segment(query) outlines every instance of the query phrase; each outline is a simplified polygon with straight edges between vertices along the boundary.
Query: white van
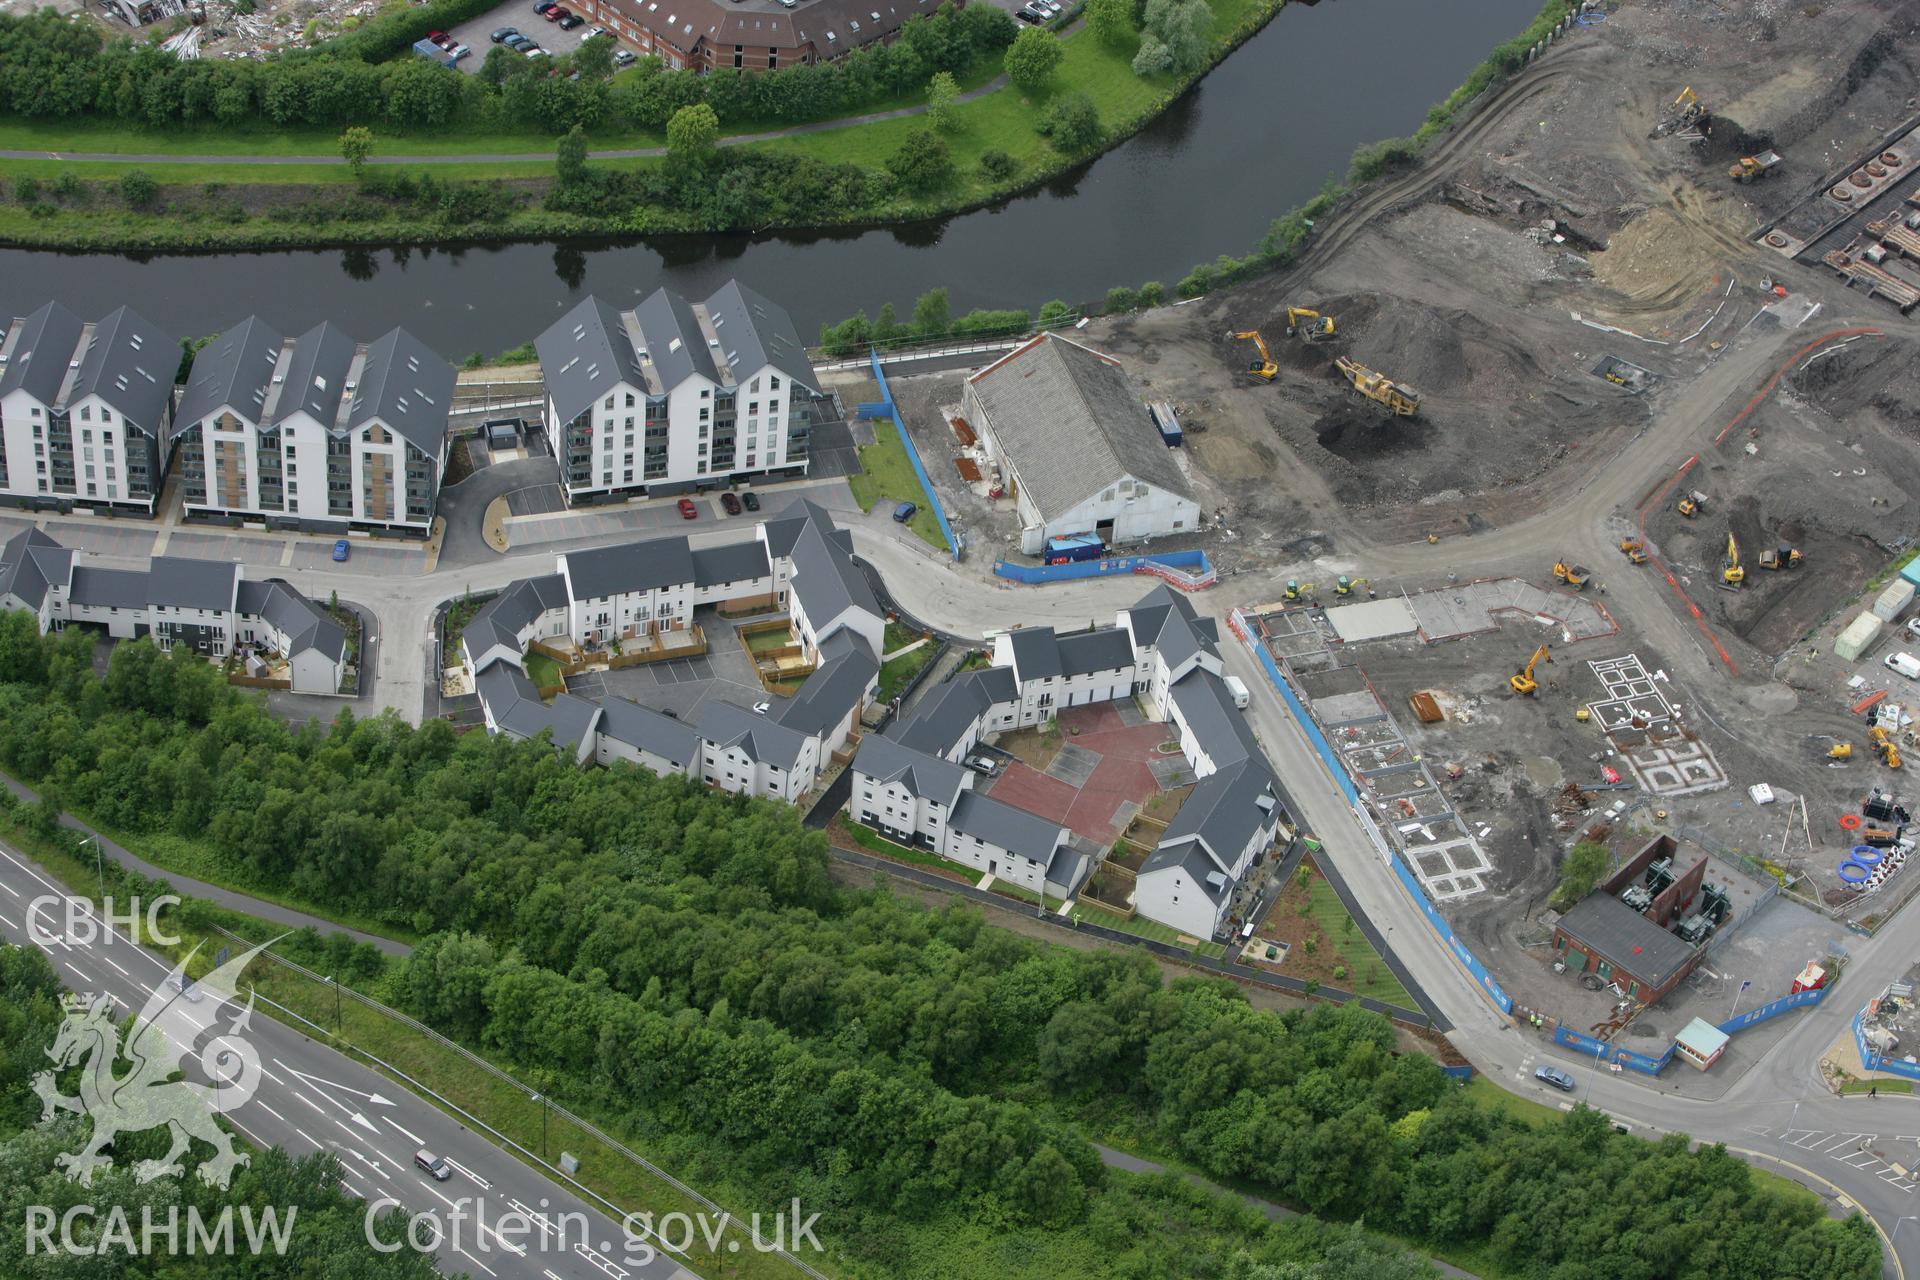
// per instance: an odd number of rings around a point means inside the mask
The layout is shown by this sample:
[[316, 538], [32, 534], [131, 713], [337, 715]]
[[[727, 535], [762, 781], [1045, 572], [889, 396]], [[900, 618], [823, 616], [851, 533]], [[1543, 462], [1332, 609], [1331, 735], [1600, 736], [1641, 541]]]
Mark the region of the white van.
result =
[[1890, 670], [1910, 680], [1920, 680], [1920, 658], [1916, 658], [1913, 654], [1904, 651], [1888, 656], [1885, 660], [1885, 666]]
[[1245, 683], [1236, 676], [1227, 675], [1223, 682], [1231, 695], [1235, 708], [1246, 709], [1249, 704], [1249, 692]]

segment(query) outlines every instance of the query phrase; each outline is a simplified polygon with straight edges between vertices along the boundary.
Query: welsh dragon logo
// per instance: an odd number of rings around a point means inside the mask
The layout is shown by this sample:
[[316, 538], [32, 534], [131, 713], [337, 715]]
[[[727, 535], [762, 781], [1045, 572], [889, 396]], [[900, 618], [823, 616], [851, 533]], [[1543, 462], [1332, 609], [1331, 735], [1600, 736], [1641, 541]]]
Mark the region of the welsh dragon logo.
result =
[[[161, 1160], [141, 1160], [133, 1170], [138, 1183], [184, 1173], [181, 1161], [195, 1138], [214, 1149], [216, 1155], [200, 1164], [197, 1175], [207, 1184], [225, 1190], [236, 1169], [250, 1162], [213, 1117], [243, 1105], [258, 1089], [262, 1074], [257, 1052], [240, 1034], [248, 1028], [253, 1006], [252, 994], [221, 1032], [216, 1025], [221, 1011], [235, 1001], [238, 978], [249, 962], [270, 943], [245, 951], [194, 984], [184, 976], [191, 952], [151, 996], [126, 1033], [124, 1044], [113, 1020], [113, 1001], [105, 994], [73, 994], [62, 998], [66, 1016], [47, 1055], [59, 1070], [81, 1065], [78, 1097], [58, 1094], [53, 1071], [41, 1071], [32, 1084], [42, 1103], [42, 1125], [64, 1110], [92, 1118], [92, 1136], [78, 1152], [60, 1154], [55, 1160], [69, 1179], [90, 1187], [96, 1170], [113, 1167], [112, 1157], [104, 1154], [119, 1133], [136, 1133], [163, 1126], [171, 1129], [172, 1147]], [[186, 1058], [204, 1037], [196, 1056], [203, 1072], [218, 1085], [177, 1079]], [[114, 1068], [123, 1057], [132, 1069], [119, 1075]]]

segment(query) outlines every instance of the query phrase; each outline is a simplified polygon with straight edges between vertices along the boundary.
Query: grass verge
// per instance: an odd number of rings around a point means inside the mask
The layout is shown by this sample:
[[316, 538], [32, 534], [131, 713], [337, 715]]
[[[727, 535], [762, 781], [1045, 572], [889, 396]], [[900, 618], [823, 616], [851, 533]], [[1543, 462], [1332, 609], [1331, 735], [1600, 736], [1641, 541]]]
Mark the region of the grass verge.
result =
[[908, 524], [912, 531], [936, 550], [948, 552], [950, 547], [933, 513], [895, 425], [891, 419], [874, 419], [875, 442], [858, 450], [862, 473], [847, 477], [854, 498], [864, 511], [872, 511], [878, 503], [914, 502], [918, 508]]
[[889, 702], [931, 659], [936, 651], [936, 645], [924, 644], [884, 662], [880, 669], [878, 680], [878, 701]]
[[1288, 973], [1411, 1010], [1418, 1006], [1359, 928], [1332, 887], [1309, 856], [1274, 903], [1257, 934], [1291, 944], [1285, 967]]

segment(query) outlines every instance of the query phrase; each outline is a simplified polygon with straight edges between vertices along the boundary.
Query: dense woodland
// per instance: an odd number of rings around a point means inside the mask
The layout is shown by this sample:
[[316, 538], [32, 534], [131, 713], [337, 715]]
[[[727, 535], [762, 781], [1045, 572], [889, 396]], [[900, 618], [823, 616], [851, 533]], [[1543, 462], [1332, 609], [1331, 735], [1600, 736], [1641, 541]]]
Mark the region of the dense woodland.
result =
[[1016, 24], [1007, 12], [988, 3], [909, 20], [896, 41], [862, 48], [835, 62], [763, 73], [667, 71], [650, 55], [625, 74], [610, 79], [611, 57], [560, 60], [581, 66], [582, 78], [573, 81], [496, 46], [478, 75], [459, 74], [409, 53], [410, 42], [490, 9], [496, 0], [438, 0], [424, 7], [405, 7], [317, 50], [261, 60], [180, 60], [154, 46], [115, 38], [49, 10], [24, 15], [0, 14], [0, 112], [30, 119], [73, 121], [87, 119], [154, 128], [199, 124], [243, 125], [263, 121], [278, 128], [384, 125], [393, 129], [533, 129], [558, 135], [577, 124], [593, 130], [661, 129], [678, 108], [705, 102], [723, 124], [754, 122], [770, 126], [834, 118], [891, 98], [922, 93], [935, 72], [964, 73], [983, 60], [996, 58], [1016, 38]]
[[1105, 1173], [1086, 1135], [1115, 1133], [1324, 1217], [1364, 1223], [1434, 1247], [1472, 1247], [1508, 1274], [1555, 1280], [1867, 1279], [1879, 1274], [1879, 1245], [1865, 1221], [1829, 1222], [1811, 1197], [1781, 1195], [1723, 1150], [1623, 1136], [1586, 1110], [1538, 1125], [1469, 1102], [1426, 1056], [1398, 1054], [1387, 1022], [1352, 1006], [1278, 1015], [1254, 1010], [1232, 984], [1195, 978], [1167, 984], [1146, 957], [1045, 946], [990, 927], [975, 909], [923, 910], [884, 893], [835, 889], [822, 836], [801, 828], [792, 810], [630, 770], [577, 770], [544, 746], [380, 719], [290, 730], [191, 657], [124, 642], [97, 678], [92, 637], [77, 629], [43, 639], [23, 614], [0, 620], [0, 765], [104, 825], [198, 841], [230, 882], [275, 888], [426, 936], [381, 993], [646, 1141], [696, 1181], [717, 1178], [762, 1204], [800, 1197], [831, 1212], [835, 1245], [882, 1274], [945, 1275], [900, 1242], [928, 1222], [1089, 1242], [1101, 1274], [1278, 1280], [1337, 1275], [1332, 1247], [1373, 1252], [1354, 1275], [1395, 1273], [1365, 1237], [1244, 1224], [1243, 1248], [1166, 1249], [1159, 1239], [1177, 1183], [1153, 1191]]
[[[52, 1126], [39, 1127], [41, 1103], [29, 1086], [62, 1019], [60, 982], [44, 955], [37, 950], [0, 945], [0, 1206], [0, 1275], [48, 1280], [113, 1277], [123, 1280], [222, 1280], [243, 1275], [297, 1277], [308, 1280], [429, 1280], [437, 1274], [430, 1258], [409, 1250], [384, 1255], [368, 1246], [363, 1229], [365, 1205], [340, 1189], [340, 1169], [330, 1155], [294, 1160], [278, 1149], [256, 1153], [226, 1191], [204, 1187], [195, 1176], [136, 1184], [131, 1171], [135, 1161], [163, 1156], [171, 1142], [165, 1128], [116, 1138], [114, 1170], [96, 1175], [91, 1188], [69, 1181], [53, 1161], [60, 1152], [78, 1149], [85, 1137], [85, 1121], [66, 1114]], [[137, 1238], [144, 1209], [160, 1224], [177, 1208], [184, 1250], [187, 1207], [196, 1205], [205, 1221], [213, 1222], [227, 1205], [294, 1214], [284, 1257], [168, 1257], [163, 1242], [156, 1257], [115, 1252], [104, 1258], [26, 1252], [25, 1205], [49, 1206], [59, 1216], [72, 1206], [91, 1204], [94, 1214], [77, 1221], [72, 1233], [77, 1242], [89, 1243], [108, 1220], [113, 1206], [124, 1208]], [[381, 1234], [393, 1239], [402, 1229], [389, 1223]]]

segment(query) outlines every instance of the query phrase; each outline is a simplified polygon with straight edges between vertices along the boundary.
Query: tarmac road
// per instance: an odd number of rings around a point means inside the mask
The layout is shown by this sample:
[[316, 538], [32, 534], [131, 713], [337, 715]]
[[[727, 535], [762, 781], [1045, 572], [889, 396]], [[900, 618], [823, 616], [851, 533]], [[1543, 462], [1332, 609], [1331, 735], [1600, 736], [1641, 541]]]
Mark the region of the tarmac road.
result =
[[[323, 1149], [340, 1159], [347, 1190], [378, 1208], [384, 1201], [432, 1218], [446, 1230], [436, 1254], [441, 1270], [495, 1280], [699, 1280], [691, 1271], [637, 1233], [629, 1237], [614, 1218], [566, 1184], [507, 1153], [427, 1101], [269, 1016], [252, 1016], [243, 1038], [257, 1052], [261, 1075], [257, 1093], [226, 1116], [260, 1147], [279, 1146], [298, 1157]], [[164, 990], [171, 963], [98, 924], [88, 906], [84, 923], [67, 928], [64, 891], [16, 853], [0, 845], [0, 938], [24, 947], [40, 947], [71, 990], [110, 993], [121, 1017], [142, 1010], [156, 989]], [[414, 1166], [412, 1154], [422, 1147], [447, 1158], [454, 1171], [448, 1182], [437, 1182]], [[204, 996], [180, 1010], [215, 1039], [217, 1001]], [[56, 900], [38, 908], [38, 929], [29, 926], [29, 913], [42, 897]], [[209, 1083], [190, 1054], [188, 1076]], [[401, 1238], [390, 1226], [378, 1235], [383, 1244]], [[509, 1215], [525, 1211], [528, 1225], [519, 1229]], [[235, 1008], [218, 1010], [222, 1024], [230, 1025]]]

